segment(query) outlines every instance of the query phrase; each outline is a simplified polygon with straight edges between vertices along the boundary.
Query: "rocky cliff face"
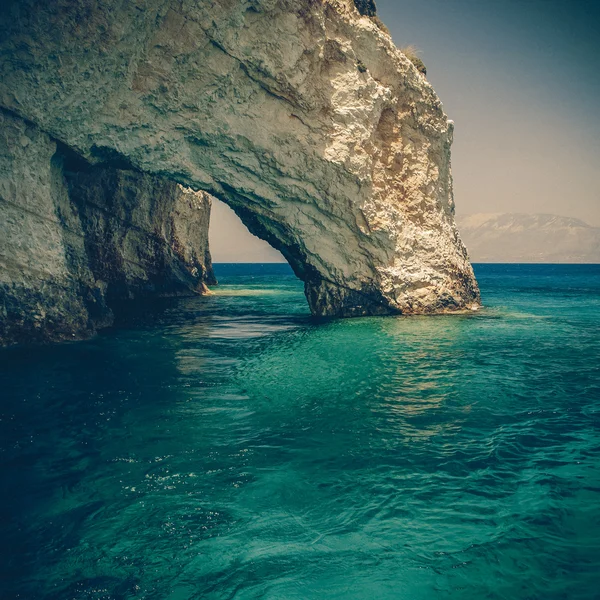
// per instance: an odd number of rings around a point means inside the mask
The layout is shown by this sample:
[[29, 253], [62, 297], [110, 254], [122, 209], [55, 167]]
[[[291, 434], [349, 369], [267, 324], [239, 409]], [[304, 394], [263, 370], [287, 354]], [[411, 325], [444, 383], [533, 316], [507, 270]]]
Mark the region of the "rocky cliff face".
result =
[[213, 281], [207, 238], [211, 200], [206, 194], [190, 192], [169, 181], [132, 171], [90, 166], [72, 155], [35, 126], [0, 110], [0, 293], [0, 345], [23, 341], [46, 341], [86, 337], [98, 328], [111, 324], [115, 307], [123, 300], [148, 296], [182, 294], [205, 291], [205, 283]]
[[4, 3], [0, 20], [0, 104], [33, 123], [91, 163], [124, 165], [211, 193], [231, 205], [251, 231], [280, 249], [304, 283], [311, 310], [318, 315], [348, 316], [372, 314], [439, 312], [466, 308], [479, 302], [479, 293], [467, 255], [455, 227], [450, 158], [453, 127], [429, 83], [367, 14], [361, 15], [351, 0], [283, 0], [197, 1], [139, 0], [124, 3], [113, 0], [23, 0]]

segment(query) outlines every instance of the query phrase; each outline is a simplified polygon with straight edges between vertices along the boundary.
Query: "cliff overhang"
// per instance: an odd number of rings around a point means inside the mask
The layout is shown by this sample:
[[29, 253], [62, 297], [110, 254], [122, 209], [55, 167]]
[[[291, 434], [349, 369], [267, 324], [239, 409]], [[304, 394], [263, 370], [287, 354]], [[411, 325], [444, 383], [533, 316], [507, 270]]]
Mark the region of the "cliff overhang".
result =
[[304, 283], [312, 313], [329, 316], [432, 313], [464, 309], [479, 303], [479, 292], [466, 252], [455, 226], [450, 157], [453, 129], [433, 88], [369, 16], [369, 1], [360, 12], [352, 0], [251, 0], [236, 2], [140, 0], [129, 2], [86, 0], [9, 0], [0, 7], [0, 105], [90, 164], [136, 173], [206, 191], [231, 205], [251, 231], [281, 251]]

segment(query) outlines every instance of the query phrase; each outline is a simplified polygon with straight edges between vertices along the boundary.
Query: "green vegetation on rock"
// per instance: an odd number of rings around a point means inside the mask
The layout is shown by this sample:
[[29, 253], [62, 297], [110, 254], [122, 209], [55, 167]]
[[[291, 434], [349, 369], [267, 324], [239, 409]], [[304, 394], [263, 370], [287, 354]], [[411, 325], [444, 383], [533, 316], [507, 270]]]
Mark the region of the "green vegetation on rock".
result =
[[361, 15], [365, 16], [374, 17], [376, 14], [376, 6], [374, 0], [354, 0], [354, 4]]
[[410, 45], [399, 49], [409, 60], [410, 60], [420, 73], [422, 73], [425, 77], [427, 74], [427, 69], [421, 58], [418, 55], [418, 51], [414, 46]]

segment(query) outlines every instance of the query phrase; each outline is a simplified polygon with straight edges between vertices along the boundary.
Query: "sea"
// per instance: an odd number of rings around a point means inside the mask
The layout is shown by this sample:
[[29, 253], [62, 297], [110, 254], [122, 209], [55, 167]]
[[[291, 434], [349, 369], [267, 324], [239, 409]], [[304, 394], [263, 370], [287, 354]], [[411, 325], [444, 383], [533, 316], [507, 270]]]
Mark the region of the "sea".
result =
[[135, 304], [117, 326], [87, 341], [40, 347], [3, 349], [0, 353], [0, 598], [34, 600], [209, 599], [480, 600], [592, 600], [600, 598], [600, 265], [474, 265], [485, 307], [473, 314], [321, 320], [310, 317], [302, 286], [287, 265], [215, 265], [219, 285], [211, 296]]

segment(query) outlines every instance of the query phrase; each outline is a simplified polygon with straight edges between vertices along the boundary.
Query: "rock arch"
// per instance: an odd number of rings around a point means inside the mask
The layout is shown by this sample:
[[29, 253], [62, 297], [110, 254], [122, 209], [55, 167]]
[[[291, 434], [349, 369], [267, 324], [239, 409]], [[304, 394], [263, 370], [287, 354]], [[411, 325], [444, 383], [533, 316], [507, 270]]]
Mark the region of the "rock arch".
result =
[[351, 0], [87, 0], [7, 0], [0, 9], [0, 108], [90, 164], [139, 173], [206, 191], [229, 204], [252, 232], [279, 249], [305, 284], [307, 300], [314, 314], [333, 316], [437, 312], [462, 309], [478, 303], [479, 293], [473, 272], [455, 226], [450, 159], [453, 127], [432, 87], [368, 16], [361, 16]]

